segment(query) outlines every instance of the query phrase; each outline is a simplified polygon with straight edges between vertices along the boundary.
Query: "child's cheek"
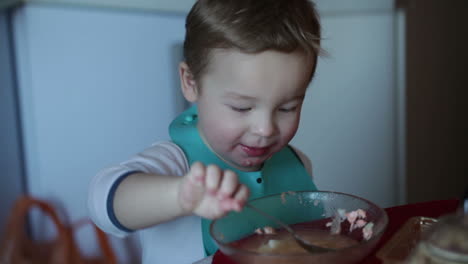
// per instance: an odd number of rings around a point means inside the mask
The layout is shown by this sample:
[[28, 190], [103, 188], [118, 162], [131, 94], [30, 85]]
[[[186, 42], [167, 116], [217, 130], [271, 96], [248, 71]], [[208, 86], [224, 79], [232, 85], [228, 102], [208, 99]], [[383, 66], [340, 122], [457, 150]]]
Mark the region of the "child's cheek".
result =
[[217, 120], [215, 121], [207, 122], [202, 125], [205, 125], [203, 129], [205, 137], [210, 145], [214, 148], [218, 149], [220, 148], [224, 149], [228, 145], [229, 145], [234, 141], [237, 136], [238, 132], [238, 128], [234, 124], [227, 120]]
[[298, 129], [299, 123], [299, 119], [298, 117], [283, 123], [280, 127], [282, 141], [284, 141], [288, 142], [293, 138], [296, 133]]

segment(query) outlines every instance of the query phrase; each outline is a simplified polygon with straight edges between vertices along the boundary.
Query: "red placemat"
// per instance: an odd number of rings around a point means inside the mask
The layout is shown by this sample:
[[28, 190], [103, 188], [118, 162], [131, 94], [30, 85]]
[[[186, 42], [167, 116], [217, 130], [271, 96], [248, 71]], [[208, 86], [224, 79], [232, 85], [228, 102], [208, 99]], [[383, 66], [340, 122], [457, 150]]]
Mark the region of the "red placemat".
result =
[[[381, 262], [375, 255], [378, 249], [383, 246], [400, 227], [410, 218], [414, 216], [421, 216], [437, 218], [442, 215], [451, 213], [456, 211], [460, 201], [459, 199], [453, 199], [449, 200], [441, 200], [418, 203], [411, 204], [387, 208], [384, 210], [387, 212], [389, 219], [389, 223], [385, 232], [373, 252], [361, 263], [364, 264], [380, 264]], [[219, 251], [217, 251], [214, 255], [212, 264], [236, 264], [231, 260]]]

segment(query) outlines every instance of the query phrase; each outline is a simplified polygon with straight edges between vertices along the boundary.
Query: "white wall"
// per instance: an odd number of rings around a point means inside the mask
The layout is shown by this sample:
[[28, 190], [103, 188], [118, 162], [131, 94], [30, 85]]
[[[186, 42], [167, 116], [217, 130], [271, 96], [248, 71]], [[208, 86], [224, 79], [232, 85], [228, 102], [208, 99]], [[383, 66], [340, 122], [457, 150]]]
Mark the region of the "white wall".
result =
[[397, 197], [397, 154], [396, 121], [397, 107], [395, 73], [395, 49], [394, 14], [391, 9], [384, 12], [362, 12], [325, 14], [322, 18], [324, 37], [323, 46], [331, 56], [319, 59], [316, 77], [309, 88], [304, 107], [300, 128], [292, 143], [304, 150], [312, 160], [317, 185], [319, 189], [345, 192], [364, 197], [384, 207], [395, 205]]
[[[64, 208], [72, 221], [87, 217], [87, 189], [89, 181], [101, 168], [124, 160], [157, 140], [168, 139], [167, 126], [174, 116], [183, 109], [180, 91], [174, 75], [177, 71], [174, 52], [183, 40], [185, 16], [138, 12], [125, 12], [102, 9], [73, 8], [31, 4], [17, 9], [13, 20], [18, 64], [19, 89], [26, 160], [27, 184], [31, 194], [50, 200], [59, 207]], [[92, 249], [94, 238], [89, 236], [82, 245]], [[123, 256], [124, 250], [116, 250]], [[88, 235], [79, 233], [84, 237]]]

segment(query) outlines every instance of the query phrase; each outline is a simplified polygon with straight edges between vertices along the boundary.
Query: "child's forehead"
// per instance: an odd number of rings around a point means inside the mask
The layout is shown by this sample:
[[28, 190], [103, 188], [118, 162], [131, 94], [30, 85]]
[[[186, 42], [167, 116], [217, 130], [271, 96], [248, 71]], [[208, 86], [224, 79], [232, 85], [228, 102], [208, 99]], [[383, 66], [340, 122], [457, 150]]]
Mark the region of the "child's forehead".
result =
[[289, 53], [274, 51], [267, 51], [253, 54], [240, 52], [235, 50], [217, 50], [213, 56], [211, 62], [202, 78], [202, 87], [212, 87], [216, 94], [220, 94], [227, 91], [236, 91], [235, 95], [241, 91], [248, 91], [248, 94], [262, 93], [266, 90], [269, 91], [278, 87], [296, 90], [297, 87], [301, 91], [308, 79], [312, 68], [312, 63], [306, 61], [306, 58], [299, 53]]
[[247, 58], [251, 58], [258, 57], [263, 54], [277, 54], [286, 56], [291, 55], [297, 56], [302, 55], [306, 56], [305, 55], [305, 53], [298, 49], [298, 50], [290, 52], [287, 52], [274, 49], [268, 49], [257, 52], [248, 52], [241, 50], [233, 48], [215, 48], [210, 51], [210, 56], [215, 57], [233, 57], [235, 56]]
[[237, 71], [247, 71], [266, 66], [270, 63], [281, 64], [291, 60], [300, 60], [305, 62], [308, 59], [305, 53], [298, 51], [288, 53], [274, 50], [270, 50], [254, 53], [248, 53], [233, 49], [214, 49], [210, 54], [207, 68], [207, 72], [230, 71], [234, 70], [237, 66]]

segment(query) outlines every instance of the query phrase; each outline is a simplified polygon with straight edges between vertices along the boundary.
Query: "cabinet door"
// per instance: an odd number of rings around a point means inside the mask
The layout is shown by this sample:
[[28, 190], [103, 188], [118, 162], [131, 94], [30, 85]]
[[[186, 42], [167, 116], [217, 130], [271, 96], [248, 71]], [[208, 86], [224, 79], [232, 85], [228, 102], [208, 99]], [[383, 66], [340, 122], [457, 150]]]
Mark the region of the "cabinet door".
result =
[[465, 155], [461, 152], [467, 149], [463, 143], [466, 139], [466, 120], [467, 106], [464, 95], [467, 85], [466, 63], [468, 58], [468, 35], [468, 19], [465, 14], [468, 9], [468, 1], [462, 0], [441, 1], [437, 0], [411, 0], [407, 10], [407, 108], [408, 112], [407, 143], [407, 193], [408, 201], [413, 203], [422, 201], [458, 198], [468, 189], [467, 165]]

